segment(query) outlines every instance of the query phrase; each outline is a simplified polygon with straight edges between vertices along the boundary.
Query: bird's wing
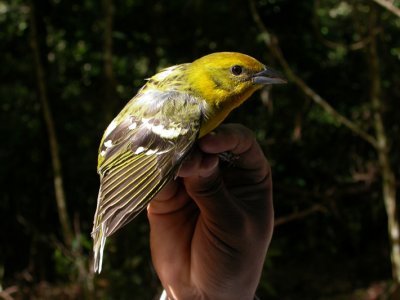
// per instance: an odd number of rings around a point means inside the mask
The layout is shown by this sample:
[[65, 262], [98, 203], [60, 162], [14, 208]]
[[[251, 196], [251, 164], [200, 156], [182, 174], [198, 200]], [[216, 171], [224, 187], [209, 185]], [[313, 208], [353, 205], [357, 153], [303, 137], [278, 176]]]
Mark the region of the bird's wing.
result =
[[[117, 123], [119, 116], [111, 123], [104, 136], [99, 151], [99, 161], [100, 187], [92, 234], [94, 241], [95, 263], [95, 270], [101, 271], [102, 255], [106, 238], [130, 221], [140, 213], [169, 180], [173, 179], [179, 166], [192, 147], [198, 135], [201, 123], [201, 107], [197, 101], [186, 94], [175, 92], [150, 92], [136, 96], [127, 106], [128, 111], [123, 111], [119, 114], [125, 117]], [[141, 109], [140, 118], [131, 112], [136, 112]]]

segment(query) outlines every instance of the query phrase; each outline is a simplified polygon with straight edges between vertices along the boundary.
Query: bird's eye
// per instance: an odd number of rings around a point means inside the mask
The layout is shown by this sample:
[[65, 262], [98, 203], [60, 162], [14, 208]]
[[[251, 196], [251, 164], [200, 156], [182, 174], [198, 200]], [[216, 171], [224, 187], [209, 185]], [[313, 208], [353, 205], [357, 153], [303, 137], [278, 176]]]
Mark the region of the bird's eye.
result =
[[241, 74], [242, 74], [243, 70], [243, 68], [242, 67], [238, 65], [233, 65], [235, 66], [231, 67], [231, 71], [233, 75], [237, 76]]

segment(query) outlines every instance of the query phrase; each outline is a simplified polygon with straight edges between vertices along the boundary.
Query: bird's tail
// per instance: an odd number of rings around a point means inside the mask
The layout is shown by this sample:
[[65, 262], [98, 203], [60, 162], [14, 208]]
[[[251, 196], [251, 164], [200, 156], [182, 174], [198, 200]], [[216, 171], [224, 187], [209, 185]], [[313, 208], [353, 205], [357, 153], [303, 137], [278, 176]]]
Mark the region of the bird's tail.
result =
[[100, 273], [102, 269], [103, 254], [106, 241], [106, 228], [105, 223], [102, 219], [102, 215], [99, 215], [100, 211], [101, 195], [101, 186], [98, 195], [96, 211], [94, 216], [93, 229], [91, 234], [93, 241], [94, 264], [94, 272]]
[[96, 227], [94, 229], [91, 234], [93, 241], [94, 263], [94, 271], [100, 273], [102, 269], [103, 254], [106, 241], [105, 226], [104, 222]]

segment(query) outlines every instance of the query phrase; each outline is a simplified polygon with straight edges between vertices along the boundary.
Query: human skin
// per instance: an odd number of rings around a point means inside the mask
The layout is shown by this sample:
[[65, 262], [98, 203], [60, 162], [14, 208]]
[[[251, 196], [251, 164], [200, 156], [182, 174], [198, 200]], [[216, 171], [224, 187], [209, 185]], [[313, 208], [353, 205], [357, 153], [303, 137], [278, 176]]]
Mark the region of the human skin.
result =
[[[177, 179], [169, 183], [148, 206], [148, 217], [150, 224], [150, 244], [154, 267], [170, 299], [253, 299], [259, 282], [265, 257], [273, 231], [272, 183], [270, 166], [255, 138], [250, 130], [238, 124], [221, 125], [217, 130], [199, 140], [197, 147], [185, 161], [179, 171]], [[235, 160], [229, 163], [220, 161], [218, 154], [227, 151], [234, 154]]]

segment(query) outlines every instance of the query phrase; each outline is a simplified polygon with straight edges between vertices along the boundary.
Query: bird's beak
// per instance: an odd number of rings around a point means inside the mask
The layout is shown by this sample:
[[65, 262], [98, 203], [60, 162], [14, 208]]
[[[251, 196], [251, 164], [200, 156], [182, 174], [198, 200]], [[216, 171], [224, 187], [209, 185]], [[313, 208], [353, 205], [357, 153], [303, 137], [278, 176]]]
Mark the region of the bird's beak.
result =
[[286, 79], [284, 79], [282, 75], [276, 71], [273, 70], [268, 68], [265, 68], [264, 70], [260, 72], [253, 75], [252, 78], [252, 82], [255, 84], [265, 85], [276, 84], [283, 84], [287, 83]]

